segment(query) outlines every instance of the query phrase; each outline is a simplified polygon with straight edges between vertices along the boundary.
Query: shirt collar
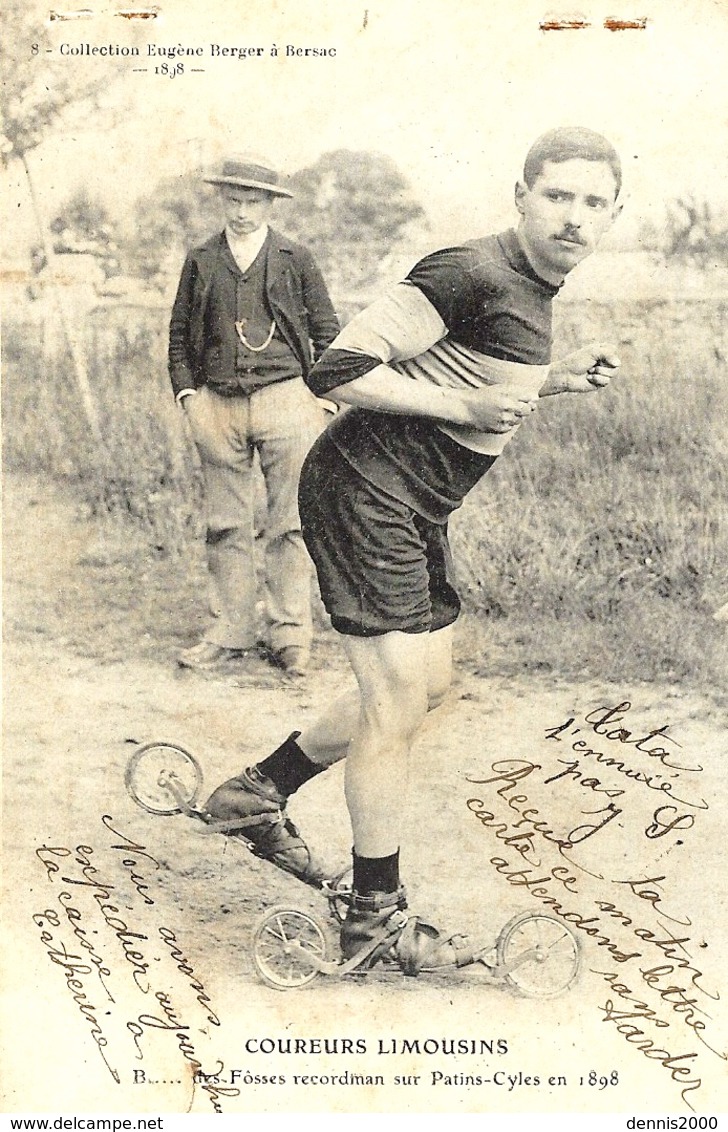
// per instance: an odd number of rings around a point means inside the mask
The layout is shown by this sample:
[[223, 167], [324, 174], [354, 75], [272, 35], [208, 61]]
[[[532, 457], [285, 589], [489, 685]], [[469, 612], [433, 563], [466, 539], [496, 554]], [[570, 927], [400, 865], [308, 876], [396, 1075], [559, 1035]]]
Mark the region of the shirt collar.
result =
[[236, 259], [245, 258], [251, 261], [255, 258], [265, 242], [269, 231], [268, 225], [264, 223], [252, 233], [238, 237], [226, 226], [225, 235], [227, 242]]

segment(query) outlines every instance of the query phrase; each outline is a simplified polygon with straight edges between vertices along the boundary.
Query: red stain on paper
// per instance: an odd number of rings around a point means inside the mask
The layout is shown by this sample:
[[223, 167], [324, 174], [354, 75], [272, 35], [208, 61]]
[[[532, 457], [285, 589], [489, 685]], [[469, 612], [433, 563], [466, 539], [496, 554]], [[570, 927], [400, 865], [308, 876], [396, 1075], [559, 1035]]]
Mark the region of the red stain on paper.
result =
[[604, 29], [611, 31], [636, 30], [645, 30], [647, 23], [647, 17], [629, 20], [622, 20], [610, 17], [604, 20]]
[[539, 27], [541, 31], [568, 30], [580, 30], [591, 26], [588, 20], [578, 17], [561, 19], [554, 18], [541, 21]]

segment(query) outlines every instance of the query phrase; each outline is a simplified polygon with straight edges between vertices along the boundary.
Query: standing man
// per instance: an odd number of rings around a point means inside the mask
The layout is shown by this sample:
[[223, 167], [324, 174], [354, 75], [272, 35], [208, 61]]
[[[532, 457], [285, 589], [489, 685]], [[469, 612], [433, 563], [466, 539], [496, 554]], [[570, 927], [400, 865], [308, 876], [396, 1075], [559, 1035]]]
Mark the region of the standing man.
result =
[[254, 456], [257, 451], [265, 483], [267, 503], [265, 569], [269, 647], [274, 663], [294, 676], [304, 673], [308, 665], [312, 637], [310, 564], [302, 538], [297, 503], [298, 480], [303, 460], [323, 426], [324, 409], [303, 384], [313, 362], [331, 342], [340, 328], [323, 279], [311, 254], [267, 225], [276, 198], [292, 196], [267, 160], [250, 154], [227, 159], [218, 173], [204, 180], [217, 186], [226, 220], [225, 230], [186, 256], [170, 322], [169, 366], [174, 395], [184, 410], [201, 460], [206, 500], [208, 567], [216, 617], [199, 643], [179, 654], [181, 667], [206, 667], [237, 658], [256, 646], [256, 584], [254, 550]]
[[[539, 138], [528, 153], [515, 193], [518, 227], [432, 254], [416, 265], [407, 278], [348, 324], [310, 374], [310, 388], [352, 408], [339, 416], [318, 440], [303, 469], [300, 496], [304, 535], [317, 569], [322, 596], [356, 676], [358, 688], [336, 700], [322, 717], [302, 732], [294, 732], [276, 751], [218, 788], [207, 802], [208, 813], [218, 819], [237, 820], [260, 854], [310, 882], [321, 874], [284, 810], [287, 799], [309, 780], [346, 756], [345, 792], [353, 833], [353, 897], [340, 931], [343, 956], [391, 954], [410, 975], [425, 965], [452, 960], [451, 942], [409, 914], [399, 871], [400, 818], [410, 768], [418, 788], [416, 762], [410, 767], [410, 750], [428, 711], [441, 703], [450, 686], [453, 627], [460, 609], [447, 538], [447, 518], [490, 467], [541, 397], [556, 394], [593, 394], [608, 383], [619, 363], [611, 348], [593, 344], [551, 365], [551, 306], [568, 272], [593, 251], [620, 211], [621, 164], [606, 138], [582, 128], [560, 128]], [[269, 813], [270, 824], [246, 824]]]

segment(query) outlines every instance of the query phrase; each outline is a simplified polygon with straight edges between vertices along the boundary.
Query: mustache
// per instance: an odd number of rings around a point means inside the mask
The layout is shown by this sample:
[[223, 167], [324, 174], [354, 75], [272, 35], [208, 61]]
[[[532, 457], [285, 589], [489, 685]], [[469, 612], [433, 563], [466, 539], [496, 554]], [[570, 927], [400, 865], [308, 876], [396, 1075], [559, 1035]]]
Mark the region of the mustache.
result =
[[572, 242], [581, 246], [585, 246], [585, 241], [576, 233], [568, 230], [558, 234], [554, 237], [555, 239], [566, 240]]

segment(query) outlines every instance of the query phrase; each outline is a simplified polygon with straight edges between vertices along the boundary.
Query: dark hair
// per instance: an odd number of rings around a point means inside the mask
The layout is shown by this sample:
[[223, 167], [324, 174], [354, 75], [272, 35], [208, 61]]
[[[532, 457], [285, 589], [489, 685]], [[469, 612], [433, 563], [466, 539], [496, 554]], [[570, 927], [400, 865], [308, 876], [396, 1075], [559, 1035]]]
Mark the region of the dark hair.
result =
[[546, 162], [562, 162], [574, 159], [608, 163], [617, 184], [615, 198], [621, 189], [622, 179], [622, 172], [620, 159], [613, 145], [603, 136], [589, 129], [581, 127], [560, 127], [551, 130], [539, 137], [531, 147], [525, 159], [523, 176], [527, 186], [532, 189]]

